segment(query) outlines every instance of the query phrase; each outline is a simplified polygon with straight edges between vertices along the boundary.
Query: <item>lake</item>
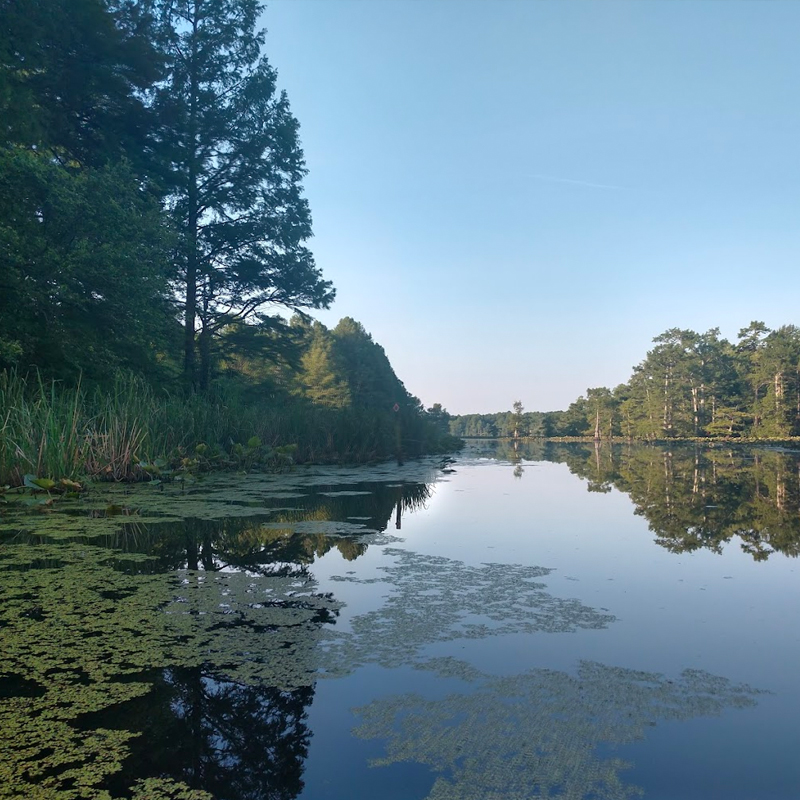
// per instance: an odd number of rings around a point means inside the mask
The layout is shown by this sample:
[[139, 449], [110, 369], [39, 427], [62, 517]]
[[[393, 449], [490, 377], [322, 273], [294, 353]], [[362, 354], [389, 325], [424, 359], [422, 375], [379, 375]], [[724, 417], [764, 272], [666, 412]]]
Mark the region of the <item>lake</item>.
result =
[[344, 800], [379, 797], [383, 800], [508, 800], [521, 798], [790, 800], [800, 795], [800, 761], [793, 752], [800, 728], [800, 596], [797, 555], [800, 550], [800, 453], [774, 448], [617, 445], [473, 442], [456, 459], [348, 468], [304, 466], [280, 475], [215, 475], [184, 486], [102, 486], [73, 501], [10, 495], [0, 522], [0, 797]]

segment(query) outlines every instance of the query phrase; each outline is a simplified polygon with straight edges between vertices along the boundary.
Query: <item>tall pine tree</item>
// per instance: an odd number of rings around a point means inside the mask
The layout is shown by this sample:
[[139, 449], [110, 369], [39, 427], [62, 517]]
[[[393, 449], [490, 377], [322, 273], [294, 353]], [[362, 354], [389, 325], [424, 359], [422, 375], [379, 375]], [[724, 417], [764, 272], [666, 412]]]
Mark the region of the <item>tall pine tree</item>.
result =
[[169, 73], [154, 95], [154, 107], [161, 121], [160, 141], [171, 175], [169, 206], [181, 237], [179, 259], [184, 331], [184, 373], [188, 382], [204, 389], [211, 378], [213, 337], [233, 322], [258, 322], [260, 312], [272, 304], [293, 309], [327, 307], [334, 296], [330, 283], [323, 280], [305, 243], [311, 236], [311, 215], [300, 184], [307, 171], [298, 137], [298, 124], [291, 112], [286, 94], [276, 89], [276, 73], [261, 52], [265, 33], [255, 28], [262, 6], [257, 0], [152, 0], [152, 9], [160, 30], [160, 43]]

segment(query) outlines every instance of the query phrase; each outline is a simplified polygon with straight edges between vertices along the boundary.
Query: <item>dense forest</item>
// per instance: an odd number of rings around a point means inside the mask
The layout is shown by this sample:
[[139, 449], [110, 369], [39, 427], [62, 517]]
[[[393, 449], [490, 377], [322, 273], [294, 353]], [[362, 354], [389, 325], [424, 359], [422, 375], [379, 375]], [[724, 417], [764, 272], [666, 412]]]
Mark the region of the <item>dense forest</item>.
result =
[[311, 214], [301, 186], [306, 170], [297, 121], [263, 51], [266, 36], [256, 26], [264, 6], [255, 0], [11, 0], [0, 5], [0, 483], [20, 481], [25, 473], [65, 476], [83, 473], [135, 478], [138, 464], [162, 457], [187, 459], [213, 452], [220, 464], [236, 445], [258, 451], [252, 460], [276, 458], [275, 448], [296, 445], [295, 459], [371, 459], [397, 453], [417, 454], [453, 445], [395, 375], [384, 352], [357, 321], [346, 318], [333, 331], [311, 321], [307, 312], [330, 307], [335, 294], [310, 252]]
[[454, 435], [472, 437], [516, 436], [523, 437], [587, 437], [598, 439], [617, 437], [651, 440], [706, 438], [786, 439], [800, 435], [800, 329], [790, 324], [771, 331], [763, 322], [755, 321], [739, 331], [736, 344], [722, 338], [717, 328], [701, 333], [673, 328], [654, 338], [654, 346], [634, 369], [629, 381], [612, 389], [604, 387], [590, 388], [564, 411], [523, 413], [520, 403], [516, 411], [482, 415], [468, 415], [449, 418], [450, 430]]

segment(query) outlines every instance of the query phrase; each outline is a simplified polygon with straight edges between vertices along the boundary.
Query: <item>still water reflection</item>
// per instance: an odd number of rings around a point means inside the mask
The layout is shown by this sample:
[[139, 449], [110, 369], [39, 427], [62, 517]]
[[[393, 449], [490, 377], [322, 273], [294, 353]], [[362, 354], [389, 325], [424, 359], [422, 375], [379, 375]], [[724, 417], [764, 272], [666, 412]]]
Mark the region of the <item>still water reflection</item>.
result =
[[245, 799], [249, 798], [462, 798], [793, 798], [800, 783], [800, 769], [783, 744], [798, 735], [800, 632], [791, 612], [800, 599], [794, 569], [800, 531], [800, 477], [797, 455], [773, 450], [550, 445], [513, 449], [482, 442], [455, 462], [358, 469], [312, 468], [281, 476], [220, 476], [185, 490], [118, 487], [45, 512], [13, 507], [0, 520], [0, 797]]

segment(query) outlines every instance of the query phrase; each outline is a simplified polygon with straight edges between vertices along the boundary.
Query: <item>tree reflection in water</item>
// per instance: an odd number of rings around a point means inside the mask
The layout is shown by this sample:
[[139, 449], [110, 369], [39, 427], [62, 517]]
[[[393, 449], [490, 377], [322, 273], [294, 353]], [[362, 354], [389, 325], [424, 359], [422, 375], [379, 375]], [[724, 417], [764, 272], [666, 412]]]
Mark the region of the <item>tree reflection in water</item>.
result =
[[62, 799], [121, 796], [162, 800], [293, 798], [300, 792], [310, 733], [305, 712], [313, 697], [321, 631], [335, 621], [340, 605], [329, 595], [320, 593], [307, 565], [335, 547], [347, 560], [359, 557], [398, 510], [416, 508], [427, 500], [432, 489], [424, 484], [381, 485], [377, 491], [349, 491], [338, 484], [309, 494], [293, 507], [264, 515], [137, 524], [124, 515], [111, 524], [106, 514], [91, 510], [79, 525], [59, 526], [60, 514], [53, 514], [37, 526], [24, 519], [9, 545], [0, 550], [0, 633], [5, 653], [0, 675], [0, 783], [6, 796], [26, 798], [37, 792]]
[[[165, 669], [154, 681], [152, 691], [146, 697], [127, 703], [125, 709], [126, 725], [143, 734], [131, 742], [129, 755], [124, 764], [124, 771], [111, 780], [109, 789], [122, 795], [135, 777], [155, 774], [209, 793], [218, 800], [291, 800], [303, 789], [302, 775], [311, 735], [306, 723], [307, 711], [315, 693], [312, 686], [283, 691], [274, 687], [245, 685], [216, 678], [197, 667]], [[106, 720], [99, 714], [91, 723], [102, 726]], [[115, 714], [109, 714], [108, 722], [113, 723]]]
[[[525, 459], [565, 463], [573, 474], [586, 481], [588, 491], [606, 493], [613, 488], [628, 494], [635, 507], [635, 513], [646, 518], [658, 544], [674, 553], [691, 552], [703, 548], [719, 553], [726, 543], [738, 537], [741, 548], [756, 560], [765, 560], [775, 552], [790, 556], [800, 555], [800, 453], [774, 449], [727, 445], [704, 446], [684, 443], [660, 444], [558, 443], [540, 441], [525, 444], [521, 453]], [[509, 457], [508, 446], [500, 442], [493, 452], [500, 458]]]

